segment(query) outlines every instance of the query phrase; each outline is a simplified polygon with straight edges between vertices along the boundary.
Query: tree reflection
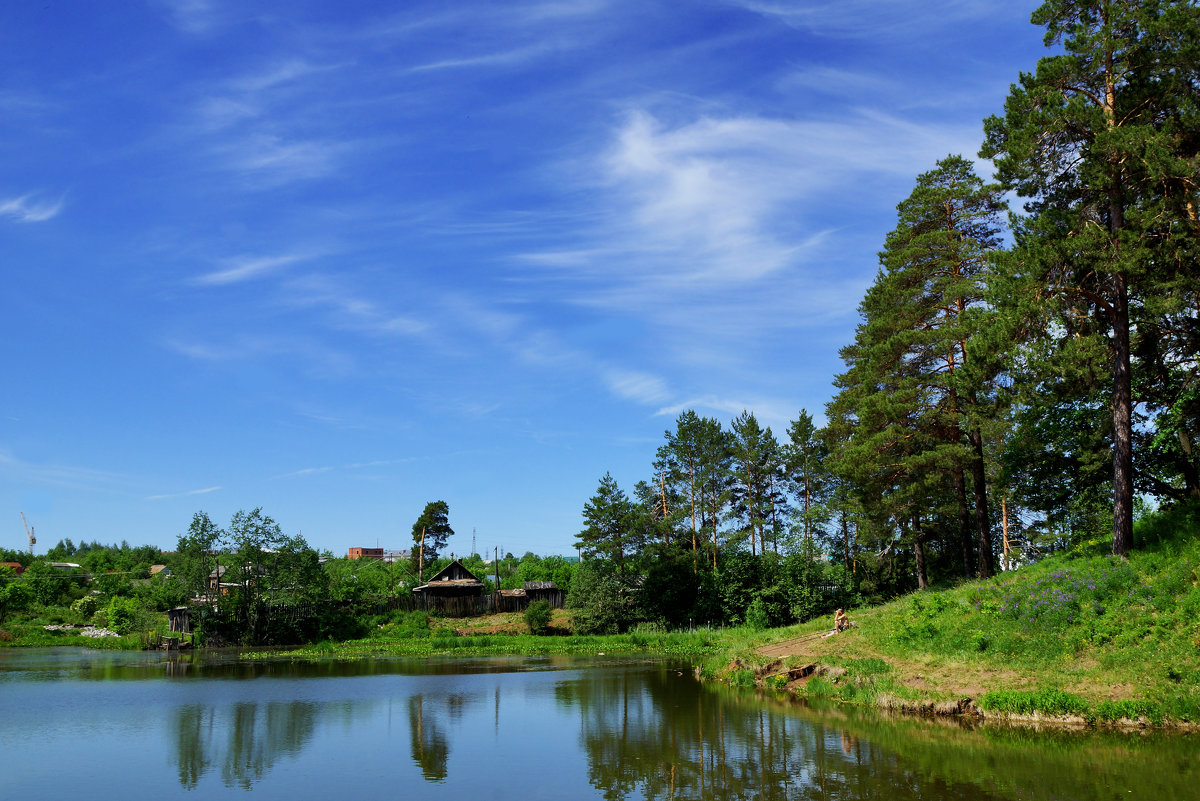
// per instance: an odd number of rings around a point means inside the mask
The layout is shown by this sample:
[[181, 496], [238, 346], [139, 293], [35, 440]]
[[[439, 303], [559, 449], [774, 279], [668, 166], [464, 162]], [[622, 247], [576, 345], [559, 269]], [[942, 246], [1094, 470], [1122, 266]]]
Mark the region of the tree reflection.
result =
[[212, 761], [208, 756], [208, 741], [211, 737], [212, 717], [210, 708], [197, 705], [190, 705], [177, 708], [174, 714], [173, 728], [176, 738], [177, 764], [180, 784], [187, 789], [192, 789], [207, 770]]
[[[175, 758], [180, 784], [191, 790], [215, 763], [220, 763], [222, 781], [227, 786], [248, 789], [272, 770], [280, 758], [297, 756], [312, 738], [318, 716], [317, 707], [310, 702], [295, 702], [240, 703], [233, 705], [227, 725], [217, 725], [217, 711], [211, 707], [192, 705], [177, 708], [173, 714], [172, 726], [175, 733]], [[215, 732], [227, 732], [222, 758]]]
[[[424, 779], [433, 782], [443, 782], [448, 776], [449, 738], [443, 724], [447, 722], [454, 726], [461, 723], [467, 710], [483, 701], [485, 696], [481, 693], [454, 693], [429, 697], [423, 694], [412, 695], [408, 700], [412, 759], [419, 768]], [[497, 716], [499, 712], [499, 691], [497, 690], [495, 700]]]
[[688, 678], [666, 671], [656, 674], [623, 673], [560, 683], [556, 700], [579, 710], [582, 744], [588, 755], [589, 782], [608, 799], [646, 798], [663, 799], [825, 799], [838, 798], [903, 800], [908, 798], [983, 799], [994, 797], [978, 786], [950, 783], [906, 769], [893, 754], [874, 747], [837, 726], [797, 719], [794, 709], [774, 708], [749, 695], [698, 687]]
[[448, 741], [442, 728], [438, 726], [436, 714], [426, 714], [424, 695], [416, 695], [409, 698], [409, 716], [411, 732], [411, 751], [413, 759], [421, 769], [423, 778], [429, 781], [443, 781], [447, 775], [447, 763], [449, 751]]

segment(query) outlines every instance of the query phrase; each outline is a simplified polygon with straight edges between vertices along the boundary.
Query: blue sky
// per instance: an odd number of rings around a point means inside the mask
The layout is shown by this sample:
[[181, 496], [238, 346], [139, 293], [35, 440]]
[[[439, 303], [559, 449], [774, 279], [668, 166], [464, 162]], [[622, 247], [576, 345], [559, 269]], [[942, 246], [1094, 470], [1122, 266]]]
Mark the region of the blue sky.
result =
[[0, 401], [0, 547], [24, 548], [19, 511], [37, 528], [40, 551], [63, 538], [171, 546], [198, 509], [225, 525], [234, 511], [261, 506], [289, 532], [339, 554], [352, 545], [406, 546], [412, 523], [428, 500], [449, 502], [456, 552], [477, 548], [571, 554], [583, 505], [607, 470], [627, 489], [647, 475], [664, 431], [684, 408], [728, 421], [747, 408], [781, 435], [802, 406], [820, 416], [857, 320], [856, 304], [877, 270], [877, 252], [915, 178], [948, 153], [976, 154], [983, 116], [1000, 111], [1009, 85], [1042, 55], [1041, 32], [1027, 21], [1037, 3], [984, 0], [798, 0], [395, 3], [213, 0], [71, 3], [50, 1], [0, 5], [0, 263], [5, 285], [4, 391]]

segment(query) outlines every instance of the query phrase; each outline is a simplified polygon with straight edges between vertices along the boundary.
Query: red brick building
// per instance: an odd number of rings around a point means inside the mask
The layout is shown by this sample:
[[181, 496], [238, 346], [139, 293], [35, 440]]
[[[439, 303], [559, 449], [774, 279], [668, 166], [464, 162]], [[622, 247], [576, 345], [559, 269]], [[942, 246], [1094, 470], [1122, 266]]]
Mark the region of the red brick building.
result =
[[348, 549], [348, 559], [355, 559], [365, 558], [376, 559], [382, 559], [384, 556], [384, 549], [381, 547], [374, 548], [368, 547], [352, 547]]

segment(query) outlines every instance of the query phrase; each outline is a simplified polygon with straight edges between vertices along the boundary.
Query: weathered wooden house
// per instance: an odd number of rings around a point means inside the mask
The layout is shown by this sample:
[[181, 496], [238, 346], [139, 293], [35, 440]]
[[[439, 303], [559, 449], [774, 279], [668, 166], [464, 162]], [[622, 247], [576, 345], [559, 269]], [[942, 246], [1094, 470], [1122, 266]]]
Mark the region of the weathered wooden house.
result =
[[565, 604], [565, 592], [552, 581], [540, 581], [536, 582], [525, 582], [523, 587], [529, 603], [539, 600], [547, 600], [552, 608], [562, 608]]
[[460, 560], [454, 560], [430, 579], [426, 584], [413, 588], [414, 595], [424, 595], [428, 597], [473, 597], [482, 595], [484, 587], [482, 581], [463, 565]]

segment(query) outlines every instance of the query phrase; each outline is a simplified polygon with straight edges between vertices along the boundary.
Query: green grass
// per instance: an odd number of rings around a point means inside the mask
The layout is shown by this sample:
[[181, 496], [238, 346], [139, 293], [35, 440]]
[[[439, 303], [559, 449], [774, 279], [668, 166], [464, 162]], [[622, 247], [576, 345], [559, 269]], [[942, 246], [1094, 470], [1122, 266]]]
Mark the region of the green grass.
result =
[[499, 655], [640, 654], [644, 653], [685, 658], [702, 656], [719, 647], [720, 635], [708, 629], [694, 632], [651, 633], [634, 632], [618, 635], [560, 636], [538, 636], [526, 634], [487, 634], [464, 636], [438, 631], [432, 636], [374, 636], [370, 638], [339, 643], [324, 643], [283, 651], [255, 651], [244, 656], [254, 659], [268, 659], [285, 654], [289, 658], [323, 657], [356, 658], [384, 655], [414, 656], [453, 655], [476, 656]]
[[[986, 712], [1010, 715], [1078, 716], [1092, 722], [1107, 723], [1129, 720], [1158, 724], [1200, 723], [1200, 505], [1155, 515], [1138, 524], [1137, 548], [1127, 560], [1085, 552], [1063, 554], [987, 579], [914, 594], [874, 608], [855, 610], [851, 616], [858, 624], [852, 637], [830, 640], [820, 663], [840, 669], [835, 676], [810, 679], [802, 692], [808, 696], [866, 703], [885, 697], [939, 701], [953, 698], [953, 691], [905, 686], [887, 665], [906, 666], [909, 676], [934, 667], [942, 673], [958, 671], [986, 688], [976, 702]], [[766, 636], [708, 658], [755, 665], [754, 648], [783, 637], [768, 631]], [[797, 636], [828, 627], [826, 619], [787, 630], [787, 636]], [[707, 674], [721, 675], [720, 664], [708, 664]]]

